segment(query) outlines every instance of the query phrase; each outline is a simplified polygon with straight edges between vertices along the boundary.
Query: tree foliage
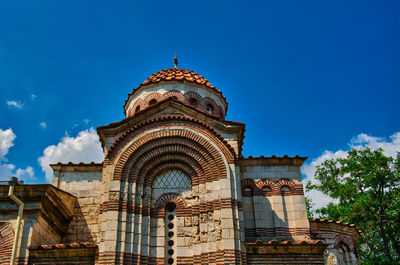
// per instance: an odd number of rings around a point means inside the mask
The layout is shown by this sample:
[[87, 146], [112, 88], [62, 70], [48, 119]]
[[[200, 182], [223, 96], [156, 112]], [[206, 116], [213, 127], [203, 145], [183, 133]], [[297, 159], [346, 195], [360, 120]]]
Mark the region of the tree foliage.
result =
[[346, 158], [327, 160], [317, 167], [315, 177], [319, 184], [308, 183], [306, 188], [308, 191], [315, 189], [320, 191], [337, 200], [337, 203], [331, 203], [325, 207], [315, 210], [315, 214], [319, 214], [321, 218], [328, 218], [354, 224], [361, 229], [362, 233], [359, 244], [360, 258], [364, 264], [400, 264], [400, 152], [396, 159], [385, 156], [382, 149], [373, 151], [368, 148], [363, 150], [352, 149]]

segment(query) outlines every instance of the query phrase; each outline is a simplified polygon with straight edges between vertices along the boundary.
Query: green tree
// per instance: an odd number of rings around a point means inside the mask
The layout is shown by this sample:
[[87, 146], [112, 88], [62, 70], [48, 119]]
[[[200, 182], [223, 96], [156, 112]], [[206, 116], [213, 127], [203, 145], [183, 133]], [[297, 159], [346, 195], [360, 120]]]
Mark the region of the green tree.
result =
[[327, 218], [355, 224], [362, 232], [359, 247], [362, 264], [400, 264], [400, 153], [397, 153], [397, 159], [385, 156], [382, 149], [373, 151], [368, 148], [363, 150], [352, 149], [346, 158], [327, 160], [317, 167], [315, 175], [320, 184], [307, 183], [306, 191], [314, 189], [318, 190], [337, 200], [339, 203], [331, 203], [325, 207], [315, 210], [315, 214], [319, 214], [321, 218]]

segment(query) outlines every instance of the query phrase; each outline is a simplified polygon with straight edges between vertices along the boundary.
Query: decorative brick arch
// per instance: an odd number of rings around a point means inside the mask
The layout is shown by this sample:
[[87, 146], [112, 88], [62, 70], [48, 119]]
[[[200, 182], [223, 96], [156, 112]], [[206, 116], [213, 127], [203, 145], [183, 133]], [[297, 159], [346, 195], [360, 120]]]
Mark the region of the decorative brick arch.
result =
[[148, 94], [143, 100], [143, 104], [144, 108], [147, 108], [149, 106], [149, 102], [153, 99], [155, 99], [158, 103], [161, 100], [162, 96], [161, 94], [157, 92], [155, 92]]
[[157, 218], [164, 217], [165, 215], [165, 207], [169, 202], [175, 203], [176, 207], [176, 214], [178, 217], [186, 215], [184, 215], [186, 207], [186, 203], [184, 199], [180, 194], [176, 193], [167, 193], [163, 195], [156, 201], [155, 206], [152, 210], [152, 216], [159, 217]]
[[192, 180], [196, 183], [210, 181], [218, 179], [226, 174], [226, 169], [218, 164], [217, 161], [222, 159], [212, 154], [200, 146], [197, 146], [196, 143], [190, 140], [172, 137], [166, 138], [162, 137], [144, 144], [140, 149], [133, 153], [126, 162], [122, 176], [123, 180], [128, 179], [129, 181], [141, 183], [152, 181], [151, 179], [147, 179], [147, 172], [154, 170], [159, 159], [167, 162], [176, 161], [175, 159], [179, 158], [180, 162], [189, 165], [196, 174], [196, 179]]
[[155, 204], [155, 208], [160, 209], [164, 209], [167, 204], [167, 203], [171, 202], [176, 204], [177, 208], [181, 207], [186, 207], [186, 203], [183, 197], [178, 193], [165, 193], [167, 194], [163, 194], [160, 198], [159, 197]]
[[211, 105], [213, 108], [213, 110], [211, 114], [218, 116], [218, 107], [219, 107], [213, 99], [209, 97], [205, 97], [203, 98], [204, 102], [204, 104], [205, 110], [204, 108], [205, 112], [207, 109], [207, 105]]
[[128, 115], [128, 117], [130, 117], [134, 115], [135, 115], [136, 111], [136, 108], [139, 107], [139, 111], [141, 111], [145, 108], [143, 104], [143, 101], [140, 97], [130, 109]]
[[252, 179], [246, 178], [248, 179], [245, 179], [241, 180], [241, 188], [243, 193], [245, 187], [249, 187], [252, 188], [253, 192], [256, 190], [257, 190], [257, 186], [255, 185], [255, 181]]
[[270, 179], [260, 179], [256, 181], [255, 184], [259, 190], [261, 190], [265, 187], [268, 187], [272, 190], [270, 191], [278, 190], [278, 186], [275, 181], [274, 181]]
[[352, 252], [355, 254], [356, 254], [354, 241], [350, 239], [350, 238], [343, 235], [337, 235], [334, 239], [334, 248], [338, 249], [341, 248], [342, 245], [344, 245], [347, 247], [348, 251]]
[[[281, 179], [276, 182], [277, 186], [277, 191], [274, 193], [276, 194], [288, 196], [293, 195], [294, 191], [295, 191], [296, 185], [294, 181], [289, 179]], [[285, 187], [288, 187], [289, 189], [289, 191], [285, 191], [281, 190]]]
[[125, 167], [129, 172], [122, 175], [128, 177], [130, 181], [134, 181], [140, 174], [139, 172], [145, 165], [145, 164], [150, 162], [157, 157], [163, 155], [170, 155], [178, 153], [183, 154], [189, 159], [193, 159], [197, 161], [196, 162], [201, 168], [201, 172], [205, 172], [208, 174], [213, 174], [212, 167], [213, 165], [212, 160], [210, 163], [208, 162], [214, 158], [208, 153], [207, 153], [198, 146], [193, 142], [187, 139], [173, 138], [161, 138], [143, 145], [135, 154], [134, 156], [131, 156], [127, 162]]
[[198, 184], [199, 182], [199, 177], [197, 176], [202, 176], [203, 174], [202, 168], [198, 165], [195, 165], [196, 161], [194, 159], [190, 159], [186, 156], [173, 154], [174, 155], [167, 155], [158, 157], [154, 159], [139, 171], [139, 176], [143, 176], [138, 181], [139, 183], [143, 183], [148, 186], [153, 180], [153, 172], [158, 172], [160, 168], [169, 165], [173, 165], [177, 167], [183, 167], [188, 175], [189, 175], [192, 182]]
[[204, 101], [202, 97], [197, 93], [193, 91], [190, 91], [184, 94], [184, 101], [186, 104], [190, 104], [191, 99], [195, 99], [197, 101], [197, 105], [195, 107], [199, 109], [204, 111], [205, 109]]
[[[207, 158], [207, 163], [204, 163], [204, 169], [208, 164], [213, 174], [209, 175], [203, 176], [204, 181], [212, 181], [221, 178], [227, 178], [226, 165], [223, 158], [217, 149], [207, 140], [193, 131], [194, 127], [184, 129], [181, 125], [181, 128], [177, 129], [158, 128], [161, 130], [153, 131], [144, 135], [135, 140], [130, 142], [129, 146], [119, 157], [114, 172], [114, 179], [126, 179], [130, 170], [135, 170], [137, 171], [144, 165], [142, 164], [135, 166], [136, 161], [144, 151], [147, 148], [153, 144], [153, 148], [161, 146], [165, 143], [168, 142], [173, 145], [182, 145], [182, 143], [192, 150], [194, 154], [198, 153]], [[143, 162], [151, 158], [151, 156], [146, 156], [148, 157], [141, 162]], [[174, 141], [179, 141], [179, 143], [174, 143]], [[220, 142], [218, 147], [222, 146]], [[130, 163], [128, 160], [134, 161]], [[153, 155], [158, 153], [156, 151]], [[216, 140], [215, 136], [212, 137]]]
[[182, 93], [176, 90], [172, 90], [167, 92], [162, 95], [161, 100], [165, 100], [169, 98], [174, 98], [179, 101], [184, 102], [184, 97]]
[[[113, 161], [117, 156], [118, 152], [132, 140], [136, 136], [148, 130], [160, 127], [166, 128], [174, 126], [182, 126], [182, 129], [187, 128], [194, 129], [200, 133], [204, 134], [207, 137], [218, 146], [219, 149], [223, 152], [225, 157], [228, 161], [228, 163], [233, 163], [236, 158], [235, 151], [228, 143], [216, 130], [206, 123], [195, 119], [181, 116], [170, 116], [166, 117], [160, 117], [142, 122], [123, 132], [119, 136], [109, 148], [107, 156], [107, 160]], [[211, 143], [206, 143], [209, 145]]]

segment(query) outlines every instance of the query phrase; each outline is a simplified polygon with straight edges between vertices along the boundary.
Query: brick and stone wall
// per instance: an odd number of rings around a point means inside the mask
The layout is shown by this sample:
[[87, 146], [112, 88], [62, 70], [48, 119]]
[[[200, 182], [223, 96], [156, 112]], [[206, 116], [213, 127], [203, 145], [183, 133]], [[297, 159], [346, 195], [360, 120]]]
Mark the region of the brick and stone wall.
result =
[[324, 219], [310, 219], [311, 233], [312, 239], [320, 240], [329, 245], [324, 254], [325, 260], [327, 265], [343, 264], [344, 265], [356, 264], [360, 264], [357, 245], [356, 241], [358, 240], [360, 235], [360, 231], [353, 225], [347, 224], [342, 223], [342, 222]]
[[[100, 263], [115, 261], [117, 263], [141, 261], [142, 264], [165, 264], [167, 258], [165, 248], [167, 244], [166, 229], [166, 205], [173, 203], [176, 207], [176, 215], [173, 222], [177, 228], [173, 246], [178, 264], [196, 264], [201, 262], [230, 264], [242, 262], [243, 245], [239, 224], [241, 207], [236, 190], [240, 184], [234, 163], [234, 151], [216, 133], [200, 123], [193, 123], [186, 120], [176, 120], [166, 125], [163, 120], [148, 123], [130, 134], [123, 134], [126, 140], [120, 138], [123, 145], [116, 144], [110, 147], [103, 172], [103, 179], [105, 186], [105, 191], [102, 197], [101, 218], [103, 222], [99, 253]], [[170, 190], [162, 195], [152, 190], [153, 181], [167, 170], [179, 170], [191, 179], [191, 189], [184, 191]]]
[[14, 232], [12, 227], [10, 223], [6, 222], [0, 222], [0, 264], [1, 264], [5, 265], [10, 263], [10, 259], [12, 251], [13, 241], [14, 243]]
[[277, 158], [247, 158], [240, 161], [241, 183], [241, 187], [243, 199], [244, 221], [245, 233], [247, 242], [254, 242], [259, 239], [266, 242], [273, 239], [284, 240], [300, 240], [309, 238], [310, 230], [307, 215], [300, 170], [300, 167], [305, 158], [291, 158], [287, 157]]

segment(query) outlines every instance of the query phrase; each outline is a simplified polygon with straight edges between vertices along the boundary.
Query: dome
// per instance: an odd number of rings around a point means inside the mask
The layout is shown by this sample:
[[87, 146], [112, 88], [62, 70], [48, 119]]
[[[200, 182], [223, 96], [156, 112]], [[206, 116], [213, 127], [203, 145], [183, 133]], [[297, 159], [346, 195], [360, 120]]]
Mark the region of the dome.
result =
[[151, 75], [129, 94], [129, 96], [124, 105], [125, 113], [127, 117], [133, 116], [137, 113], [153, 105], [158, 102], [172, 97], [177, 100], [195, 107], [200, 110], [219, 117], [223, 119], [226, 113], [227, 107], [227, 102], [221, 91], [215, 88], [209, 81], [199, 74], [191, 70], [171, 68], [159, 71]]
[[191, 70], [177, 69], [173, 68], [171, 69], [167, 69], [159, 71], [153, 74], [149, 77], [143, 82], [141, 84], [137, 89], [141, 87], [162, 81], [177, 81], [184, 80], [189, 82], [193, 82], [199, 84], [207, 86], [207, 87], [215, 89], [215, 87], [209, 83], [207, 79]]

